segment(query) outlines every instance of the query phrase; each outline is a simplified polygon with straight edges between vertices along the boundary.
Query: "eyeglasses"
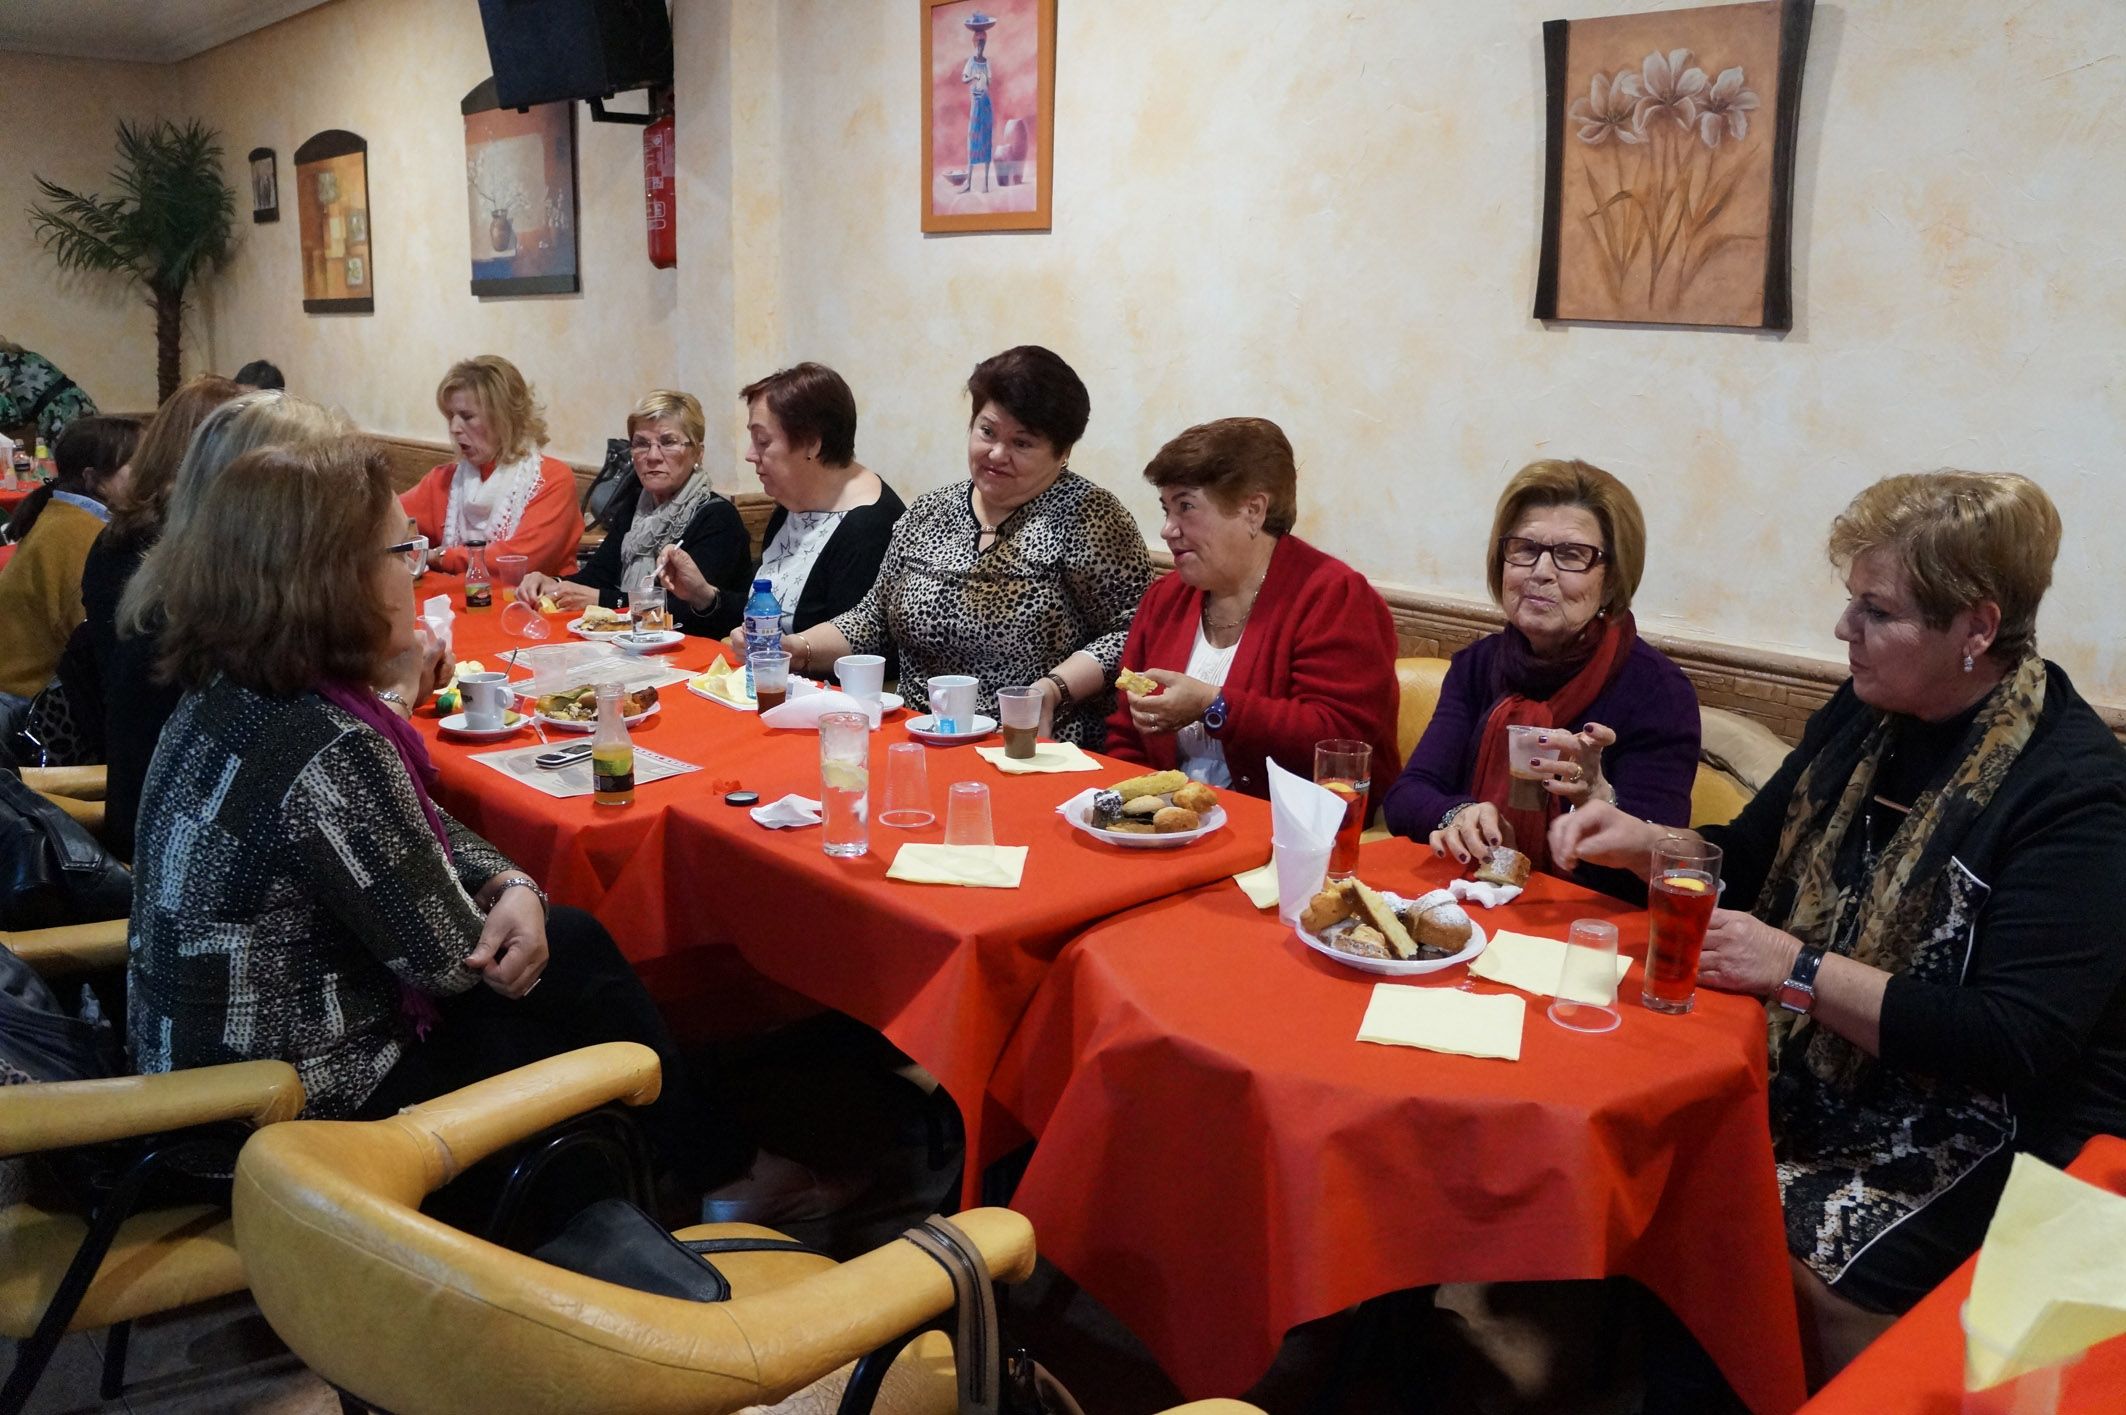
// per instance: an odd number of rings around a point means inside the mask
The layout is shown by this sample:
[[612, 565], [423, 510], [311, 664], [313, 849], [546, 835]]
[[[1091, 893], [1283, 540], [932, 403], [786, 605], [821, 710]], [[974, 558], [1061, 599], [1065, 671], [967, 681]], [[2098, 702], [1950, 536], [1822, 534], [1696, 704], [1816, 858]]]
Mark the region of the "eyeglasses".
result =
[[1500, 539], [1499, 548], [1505, 562], [1516, 567], [1533, 568], [1546, 552], [1550, 554], [1556, 571], [1567, 573], [1583, 573], [1606, 561], [1608, 553], [1601, 547], [1577, 542], [1545, 543], [1526, 538], [1509, 536]]
[[384, 554], [402, 556], [411, 575], [417, 578], [426, 570], [426, 558], [430, 548], [430, 541], [424, 536], [418, 536], [384, 548]]
[[645, 456], [654, 450], [661, 450], [667, 457], [672, 456], [691, 444], [691, 439], [676, 438], [668, 436], [652, 441], [642, 439], [632, 440], [630, 447], [631, 456], [639, 458]]

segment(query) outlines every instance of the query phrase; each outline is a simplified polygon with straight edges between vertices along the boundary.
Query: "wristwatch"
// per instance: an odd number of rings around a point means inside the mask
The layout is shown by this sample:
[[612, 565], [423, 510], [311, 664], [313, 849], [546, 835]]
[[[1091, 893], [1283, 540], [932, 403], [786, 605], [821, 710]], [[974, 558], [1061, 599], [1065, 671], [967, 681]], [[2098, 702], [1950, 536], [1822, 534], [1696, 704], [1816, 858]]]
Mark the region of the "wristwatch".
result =
[[1802, 949], [1796, 959], [1791, 973], [1773, 994], [1779, 1006], [1791, 1012], [1806, 1015], [1812, 1012], [1816, 999], [1815, 979], [1825, 954], [1825, 948], [1810, 946]]
[[1229, 708], [1221, 690], [1202, 713], [1200, 719], [1201, 723], [1207, 732], [1215, 735], [1224, 728], [1229, 718]]

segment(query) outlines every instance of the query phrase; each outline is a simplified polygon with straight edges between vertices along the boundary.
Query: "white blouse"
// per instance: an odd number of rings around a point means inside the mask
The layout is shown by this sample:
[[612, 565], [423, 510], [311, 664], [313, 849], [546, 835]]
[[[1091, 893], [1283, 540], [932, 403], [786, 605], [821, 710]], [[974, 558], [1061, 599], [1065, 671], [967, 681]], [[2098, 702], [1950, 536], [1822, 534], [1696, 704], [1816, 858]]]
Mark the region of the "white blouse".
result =
[[[1192, 779], [1216, 788], [1230, 788], [1232, 780], [1222, 744], [1198, 720], [1184, 727], [1175, 735], [1179, 768]], [[1199, 620], [1185, 673], [1190, 677], [1222, 689], [1240, 642], [1218, 649], [1210, 644]]]
[[794, 618], [801, 595], [818, 558], [848, 512], [844, 511], [789, 512], [772, 541], [765, 547], [757, 578], [769, 578], [782, 611], [782, 628], [785, 633], [794, 632]]

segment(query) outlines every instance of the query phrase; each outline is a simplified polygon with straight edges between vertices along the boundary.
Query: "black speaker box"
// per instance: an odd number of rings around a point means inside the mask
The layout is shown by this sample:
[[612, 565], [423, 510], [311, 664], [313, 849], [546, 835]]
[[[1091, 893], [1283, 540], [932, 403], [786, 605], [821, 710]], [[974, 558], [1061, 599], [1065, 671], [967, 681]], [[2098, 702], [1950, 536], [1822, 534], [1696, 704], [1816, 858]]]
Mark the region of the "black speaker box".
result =
[[626, 90], [670, 84], [673, 71], [671, 28], [664, 0], [479, 0], [499, 106], [515, 108], [562, 100], [599, 98]]

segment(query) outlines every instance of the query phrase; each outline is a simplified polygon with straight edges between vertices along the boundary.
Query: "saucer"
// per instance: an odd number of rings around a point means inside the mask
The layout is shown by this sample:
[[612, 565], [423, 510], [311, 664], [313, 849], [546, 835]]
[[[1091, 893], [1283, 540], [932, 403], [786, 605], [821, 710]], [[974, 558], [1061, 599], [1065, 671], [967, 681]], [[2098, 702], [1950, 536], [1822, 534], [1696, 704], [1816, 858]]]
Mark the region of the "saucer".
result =
[[[937, 731], [933, 725], [936, 719], [934, 714], [925, 714], [909, 720], [905, 725], [910, 735], [925, 742], [942, 745], [955, 745], [978, 741], [994, 734], [998, 725], [997, 720], [989, 716], [973, 714], [970, 729], [950, 734]], [[897, 696], [883, 693], [881, 706], [885, 706], [885, 700]]]

